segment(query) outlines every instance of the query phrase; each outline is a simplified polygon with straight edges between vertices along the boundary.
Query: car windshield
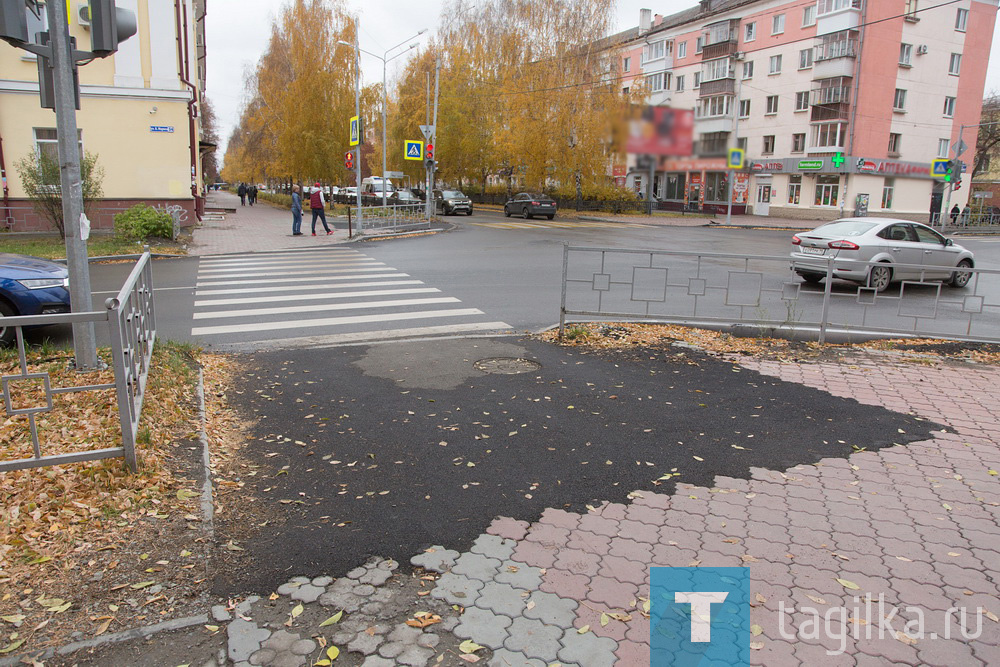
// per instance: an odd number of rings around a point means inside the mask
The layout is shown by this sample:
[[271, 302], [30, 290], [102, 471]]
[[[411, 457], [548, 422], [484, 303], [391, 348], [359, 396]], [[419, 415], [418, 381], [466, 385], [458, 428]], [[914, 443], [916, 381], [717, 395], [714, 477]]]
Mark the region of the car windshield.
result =
[[547, 195], [536, 193], [528, 193], [528, 197], [534, 200], [548, 200], [550, 199]]
[[837, 236], [841, 237], [856, 236], [862, 235], [877, 226], [878, 223], [858, 221], [837, 221], [817, 228], [812, 232], [826, 236]]
[[443, 198], [464, 198], [465, 196], [461, 191], [453, 190], [447, 190], [442, 192]]

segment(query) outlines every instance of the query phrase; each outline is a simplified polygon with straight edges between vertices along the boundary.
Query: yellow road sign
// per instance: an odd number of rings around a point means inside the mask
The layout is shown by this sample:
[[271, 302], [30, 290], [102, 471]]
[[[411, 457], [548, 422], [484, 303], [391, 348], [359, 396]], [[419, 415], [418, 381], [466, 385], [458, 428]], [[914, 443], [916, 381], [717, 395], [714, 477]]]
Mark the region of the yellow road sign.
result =
[[404, 158], [408, 160], [419, 160], [423, 159], [424, 147], [424, 143], [421, 141], [416, 141], [406, 140], [404, 143]]
[[360, 121], [358, 116], [350, 117], [350, 146], [357, 146], [360, 142]]
[[737, 148], [733, 148], [729, 150], [728, 155], [727, 167], [731, 169], [742, 169], [744, 165], [744, 159], [745, 153], [743, 149]]

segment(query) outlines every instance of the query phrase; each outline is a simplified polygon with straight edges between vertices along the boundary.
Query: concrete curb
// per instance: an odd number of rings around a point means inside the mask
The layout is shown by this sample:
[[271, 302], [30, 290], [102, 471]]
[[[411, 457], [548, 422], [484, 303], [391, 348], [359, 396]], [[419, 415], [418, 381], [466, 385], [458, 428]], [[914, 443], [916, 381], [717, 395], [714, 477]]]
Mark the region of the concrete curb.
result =
[[7, 657], [0, 659], [0, 667], [13, 667], [19, 664], [26, 658], [33, 658], [38, 661], [50, 659], [56, 655], [67, 655], [79, 650], [139, 639], [144, 639], [161, 632], [179, 630], [198, 625], [208, 624], [209, 620], [207, 613], [193, 616], [170, 620], [148, 626], [135, 628], [112, 634], [72, 643], [56, 648], [50, 648], [40, 654], [30, 653]]

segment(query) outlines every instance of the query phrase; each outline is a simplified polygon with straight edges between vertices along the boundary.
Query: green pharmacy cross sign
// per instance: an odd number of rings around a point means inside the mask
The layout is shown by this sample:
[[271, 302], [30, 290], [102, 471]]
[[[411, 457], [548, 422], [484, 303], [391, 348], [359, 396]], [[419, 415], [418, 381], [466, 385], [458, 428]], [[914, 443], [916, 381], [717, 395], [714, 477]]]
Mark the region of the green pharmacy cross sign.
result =
[[835, 168], [839, 168], [843, 164], [845, 160], [843, 153], [837, 152], [831, 159], [832, 164]]

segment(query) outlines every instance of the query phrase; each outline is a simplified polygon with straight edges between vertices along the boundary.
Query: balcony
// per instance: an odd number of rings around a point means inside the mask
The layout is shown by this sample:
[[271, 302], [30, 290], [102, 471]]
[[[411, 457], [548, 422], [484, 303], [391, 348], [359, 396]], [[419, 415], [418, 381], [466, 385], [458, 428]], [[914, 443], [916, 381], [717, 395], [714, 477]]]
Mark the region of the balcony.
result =
[[735, 123], [731, 115], [725, 115], [721, 116], [696, 118], [695, 128], [701, 135], [705, 135], [719, 133], [728, 133], [733, 131]]
[[[822, 5], [817, 18], [816, 35], [824, 35], [841, 31], [857, 29], [861, 23], [861, 13], [860, 2], [843, 3], [839, 2], [829, 2], [830, 11], [823, 11]], [[832, 9], [840, 5], [848, 5], [838, 9]]]
[[738, 18], [714, 23], [706, 26], [702, 39], [704, 45], [701, 54], [703, 61], [729, 56], [737, 52], [740, 31], [740, 22]]
[[702, 131], [696, 144], [694, 153], [700, 157], [713, 157], [724, 156], [727, 154], [729, 146], [729, 136], [728, 132], [714, 132], [710, 133]]
[[735, 77], [726, 77], [728, 78], [718, 79], [711, 81], [702, 81], [699, 88], [699, 97], [702, 98], [711, 96], [727, 94], [731, 95], [735, 94]]
[[738, 42], [735, 36], [729, 40], [709, 45], [704, 46], [701, 56], [703, 61], [733, 55], [738, 51]]
[[852, 79], [848, 77], [833, 77], [816, 82], [820, 85], [810, 90], [811, 121], [838, 120], [847, 120], [850, 109], [852, 90]]

